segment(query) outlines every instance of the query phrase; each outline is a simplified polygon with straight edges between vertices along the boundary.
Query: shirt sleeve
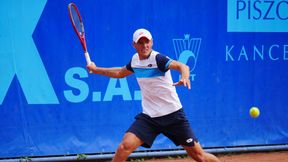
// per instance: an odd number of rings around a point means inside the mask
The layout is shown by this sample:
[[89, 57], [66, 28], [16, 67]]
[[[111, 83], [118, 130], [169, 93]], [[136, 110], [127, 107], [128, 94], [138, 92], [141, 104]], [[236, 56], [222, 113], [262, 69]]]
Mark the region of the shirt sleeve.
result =
[[161, 54], [157, 54], [156, 57], [156, 62], [159, 69], [161, 71], [165, 72], [169, 70], [169, 66], [170, 64], [173, 60], [166, 56]]
[[126, 64], [126, 69], [134, 73], [134, 71], [131, 65], [131, 59], [127, 65]]

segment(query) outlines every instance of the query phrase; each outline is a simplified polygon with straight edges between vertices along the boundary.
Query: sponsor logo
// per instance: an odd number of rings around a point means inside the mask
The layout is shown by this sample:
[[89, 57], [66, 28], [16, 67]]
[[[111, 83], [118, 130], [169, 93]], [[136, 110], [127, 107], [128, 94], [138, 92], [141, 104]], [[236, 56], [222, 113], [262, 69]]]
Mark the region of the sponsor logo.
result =
[[226, 45], [225, 50], [226, 48], [225, 56], [225, 60], [226, 62], [253, 61], [288, 61], [288, 44], [279, 44], [263, 45], [265, 44], [259, 45], [254, 45], [256, 44], [248, 45], [240, 45], [235, 43], [235, 44], [230, 45]]
[[194, 141], [192, 140], [194, 139], [190, 138], [185, 141], [188, 143], [190, 143]]
[[[2, 8], [4, 13], [9, 13], [10, 16], [3, 16], [3, 22], [11, 22], [0, 26], [0, 31], [12, 31], [14, 34], [4, 34], [2, 39], [0, 39], [0, 44], [2, 45], [0, 51], [0, 70], [1, 74], [0, 81], [0, 105], [2, 104], [10, 86], [15, 76], [18, 81], [29, 104], [58, 104], [59, 102], [48, 75], [32, 38], [32, 35], [47, 1], [45, 0], [41, 0], [36, 3], [31, 0], [27, 1], [19, 2], [23, 3], [24, 7], [31, 7], [31, 10], [24, 15], [19, 15], [18, 11], [22, 9], [23, 6], [19, 5], [17, 1], [13, 1], [1, 2]], [[25, 24], [25, 27], [23, 27], [23, 22], [30, 22]], [[15, 17], [15, 19], [11, 19], [11, 17]]]
[[198, 56], [201, 44], [201, 38], [190, 38], [190, 34], [185, 34], [184, 36], [184, 40], [183, 38], [177, 38], [173, 39], [174, 50], [176, 55], [176, 57], [178, 60], [180, 62], [189, 66], [190, 70], [191, 81], [194, 81], [196, 76], [195, 71], [194, 72], [196, 65]]
[[227, 31], [230, 32], [288, 32], [288, 0], [227, 0]]

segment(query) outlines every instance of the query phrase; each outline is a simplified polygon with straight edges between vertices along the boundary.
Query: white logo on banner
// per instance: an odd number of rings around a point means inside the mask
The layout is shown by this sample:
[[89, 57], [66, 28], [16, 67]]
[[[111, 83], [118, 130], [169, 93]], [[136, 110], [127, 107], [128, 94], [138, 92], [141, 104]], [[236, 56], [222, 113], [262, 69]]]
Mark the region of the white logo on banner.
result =
[[174, 50], [177, 58], [179, 62], [186, 64], [190, 68], [190, 72], [191, 80], [194, 81], [196, 75], [194, 71], [196, 66], [198, 56], [201, 44], [201, 38], [190, 38], [190, 34], [185, 34], [184, 36], [184, 40], [183, 38], [177, 38], [173, 39]]

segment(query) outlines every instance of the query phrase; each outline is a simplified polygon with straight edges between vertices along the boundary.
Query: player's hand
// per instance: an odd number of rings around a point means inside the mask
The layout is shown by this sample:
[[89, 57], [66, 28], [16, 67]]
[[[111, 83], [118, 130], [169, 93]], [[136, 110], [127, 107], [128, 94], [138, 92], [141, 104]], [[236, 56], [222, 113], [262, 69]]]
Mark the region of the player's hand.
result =
[[178, 86], [183, 85], [189, 89], [191, 89], [190, 79], [188, 78], [182, 78], [177, 82], [172, 85], [174, 86]]
[[94, 62], [89, 63], [86, 67], [87, 69], [90, 73], [94, 72], [92, 71], [95, 70], [97, 66], [96, 66]]

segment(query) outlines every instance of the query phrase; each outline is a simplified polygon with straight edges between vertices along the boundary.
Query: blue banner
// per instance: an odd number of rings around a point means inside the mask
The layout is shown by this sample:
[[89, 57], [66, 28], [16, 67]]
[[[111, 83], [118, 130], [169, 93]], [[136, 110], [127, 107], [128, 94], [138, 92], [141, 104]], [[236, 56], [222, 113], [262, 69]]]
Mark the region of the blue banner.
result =
[[[287, 107], [288, 77], [287, 69], [288, 65], [288, 0], [267, 1], [259, 0], [192, 1], [188, 0], [148, 0], [144, 1], [126, 0], [75, 0], [74, 3], [78, 6], [84, 22], [88, 49], [92, 60], [99, 66], [108, 67], [118, 67], [127, 65], [135, 51], [132, 45], [132, 33], [139, 28], [146, 28], [153, 34], [154, 49], [174, 59], [186, 64], [190, 67], [192, 90], [177, 86], [177, 91], [194, 132], [204, 147], [232, 147], [258, 145], [288, 144], [288, 111]], [[120, 79], [115, 79], [89, 74], [85, 68], [86, 64], [82, 48], [74, 32], [69, 19], [67, 6], [71, 1], [43, 0], [1, 0], [0, 5], [0, 122], [0, 158], [13, 157], [65, 155], [74, 154], [102, 153], [115, 151], [125, 132], [134, 120], [134, 116], [141, 112], [141, 92], [134, 75]], [[179, 148], [161, 134], [153, 144], [152, 150]], [[249, 109], [254, 106], [260, 109], [260, 116], [254, 119], [249, 116]], [[173, 72], [173, 81], [178, 81], [179, 73]], [[142, 146], [139, 150], [145, 150]]]

